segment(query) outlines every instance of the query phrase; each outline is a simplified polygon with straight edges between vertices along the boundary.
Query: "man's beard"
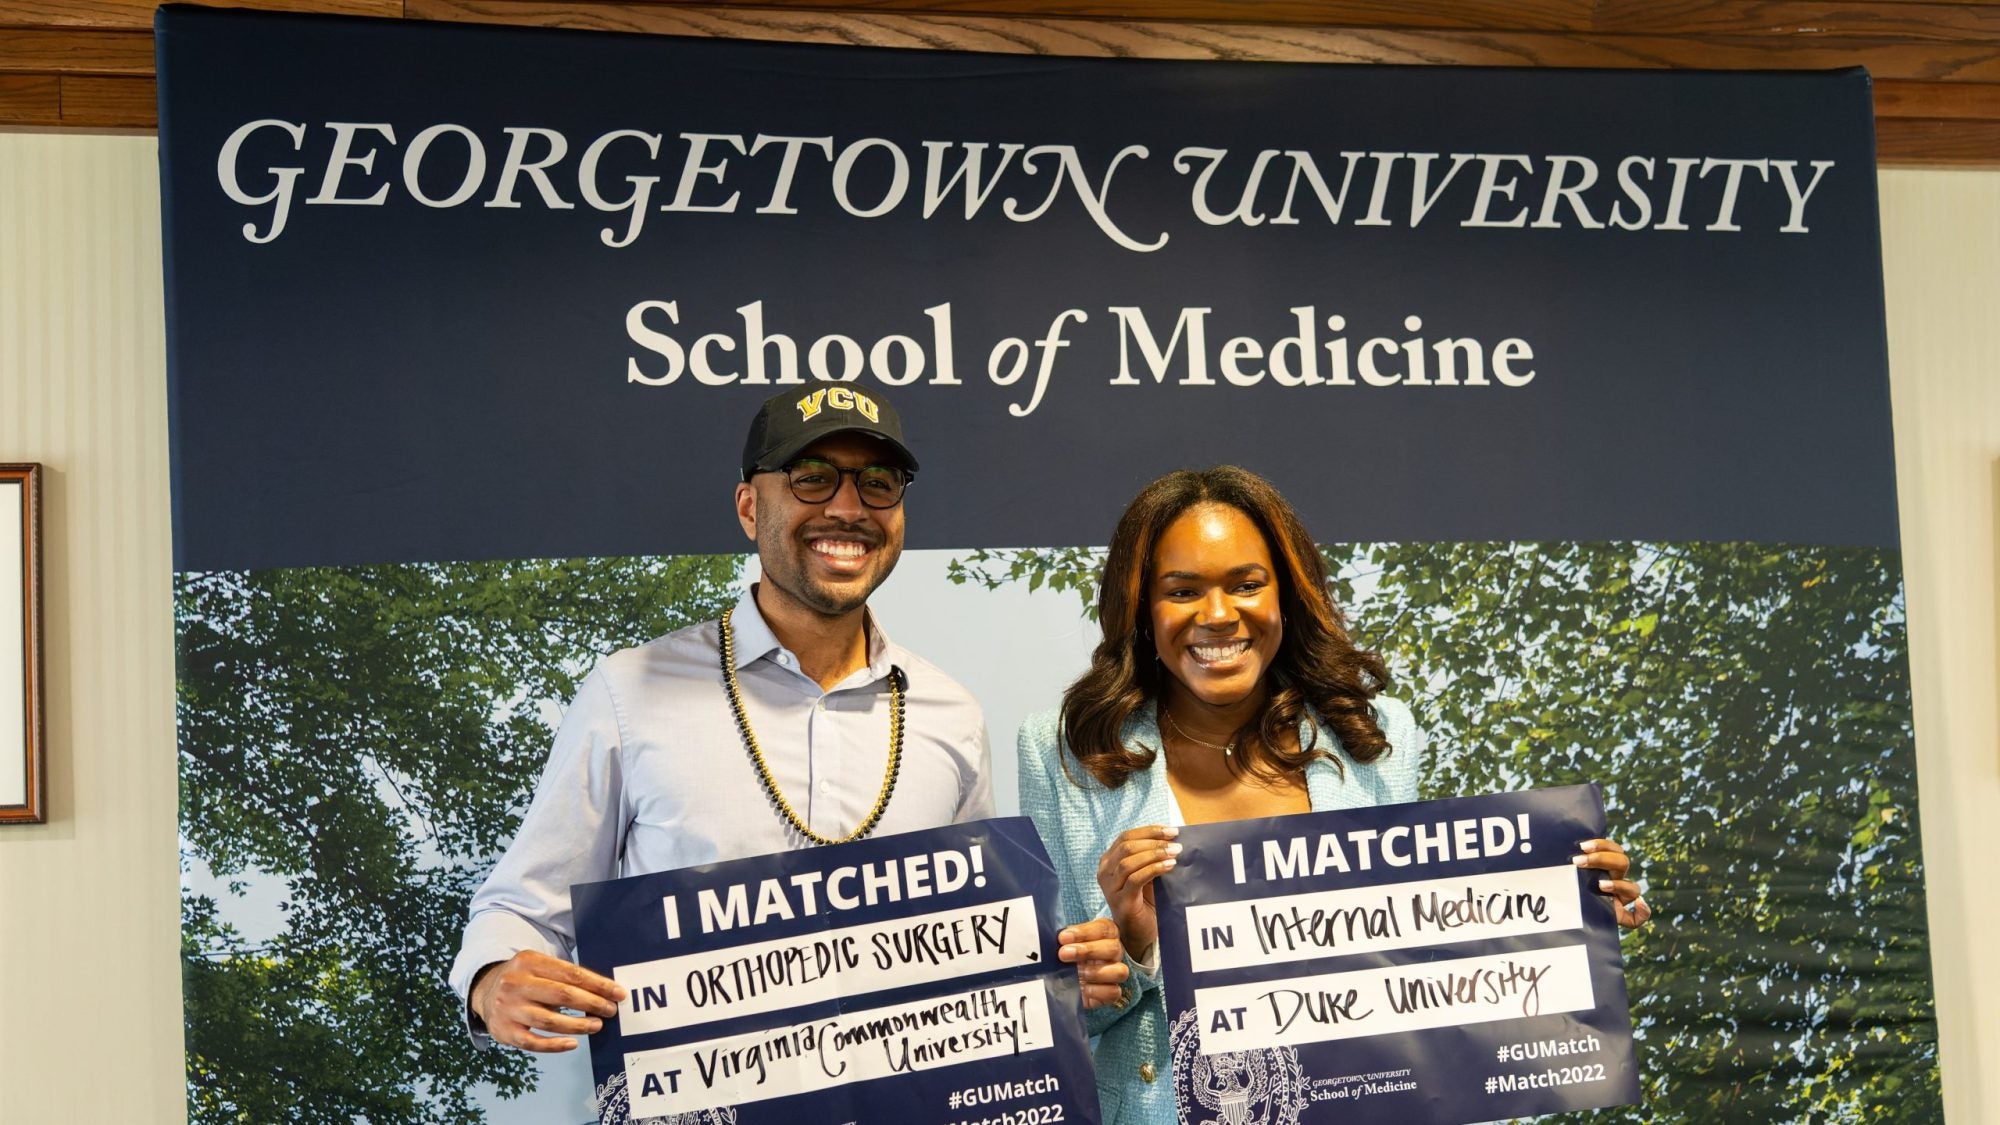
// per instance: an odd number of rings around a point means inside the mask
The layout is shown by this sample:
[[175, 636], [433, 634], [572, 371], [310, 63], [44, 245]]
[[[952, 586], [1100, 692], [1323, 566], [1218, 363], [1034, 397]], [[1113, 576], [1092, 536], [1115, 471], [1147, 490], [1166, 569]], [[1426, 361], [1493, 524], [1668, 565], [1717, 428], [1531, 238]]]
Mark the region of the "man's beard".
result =
[[[892, 571], [900, 557], [900, 544], [891, 544], [886, 535], [834, 521], [786, 531], [776, 544], [758, 540], [764, 580], [771, 582], [801, 606], [828, 618], [843, 616], [861, 608]], [[837, 529], [867, 540], [870, 554], [870, 568], [854, 576], [854, 580], [836, 585], [822, 580], [810, 573], [812, 549], [807, 542], [808, 533], [817, 533]]]

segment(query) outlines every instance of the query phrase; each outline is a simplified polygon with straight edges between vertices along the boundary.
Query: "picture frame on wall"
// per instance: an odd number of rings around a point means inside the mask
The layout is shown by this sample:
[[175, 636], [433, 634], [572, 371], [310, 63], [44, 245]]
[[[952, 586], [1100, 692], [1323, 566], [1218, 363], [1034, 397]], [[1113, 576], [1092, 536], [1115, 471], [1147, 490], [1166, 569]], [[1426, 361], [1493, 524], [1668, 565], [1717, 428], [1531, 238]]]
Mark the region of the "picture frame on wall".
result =
[[0, 824], [43, 823], [46, 819], [46, 762], [42, 646], [41, 466], [37, 464], [0, 464]]

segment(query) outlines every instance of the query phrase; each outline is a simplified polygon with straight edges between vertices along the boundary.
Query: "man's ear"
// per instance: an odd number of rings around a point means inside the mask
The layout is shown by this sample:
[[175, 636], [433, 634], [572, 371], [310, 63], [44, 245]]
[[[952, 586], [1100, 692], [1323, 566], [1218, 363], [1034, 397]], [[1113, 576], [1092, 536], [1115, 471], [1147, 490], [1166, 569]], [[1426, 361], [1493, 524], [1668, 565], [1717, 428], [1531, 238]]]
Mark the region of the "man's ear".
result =
[[736, 484], [735, 502], [740, 525], [748, 538], [754, 542], [757, 538], [756, 511], [756, 494], [751, 484], [747, 481]]

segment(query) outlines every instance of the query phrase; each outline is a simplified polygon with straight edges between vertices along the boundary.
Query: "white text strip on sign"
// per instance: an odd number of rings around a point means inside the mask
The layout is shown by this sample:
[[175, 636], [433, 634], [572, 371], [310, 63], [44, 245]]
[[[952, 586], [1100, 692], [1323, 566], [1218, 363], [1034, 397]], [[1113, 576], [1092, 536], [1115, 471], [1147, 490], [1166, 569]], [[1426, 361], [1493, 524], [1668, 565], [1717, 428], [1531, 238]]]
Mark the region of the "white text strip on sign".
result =
[[1039, 980], [980, 988], [967, 992], [672, 1047], [629, 1053], [624, 1057], [632, 1119], [637, 1120], [785, 1097], [900, 1074], [1002, 1057], [1052, 1046], [1045, 982]]
[[1578, 929], [1582, 924], [1575, 866], [1569, 865], [1437, 879], [1192, 906], [1186, 912], [1193, 970], [1201, 972], [1493, 938]]
[[1591, 1009], [1595, 1006], [1587, 947], [1580, 944], [1552, 948], [1195, 990], [1203, 1054], [1363, 1037]]
[[1026, 964], [1039, 957], [1038, 921], [1031, 896], [766, 941], [616, 967], [612, 975], [629, 993], [620, 1007], [620, 1034], [630, 1036], [778, 1010]]

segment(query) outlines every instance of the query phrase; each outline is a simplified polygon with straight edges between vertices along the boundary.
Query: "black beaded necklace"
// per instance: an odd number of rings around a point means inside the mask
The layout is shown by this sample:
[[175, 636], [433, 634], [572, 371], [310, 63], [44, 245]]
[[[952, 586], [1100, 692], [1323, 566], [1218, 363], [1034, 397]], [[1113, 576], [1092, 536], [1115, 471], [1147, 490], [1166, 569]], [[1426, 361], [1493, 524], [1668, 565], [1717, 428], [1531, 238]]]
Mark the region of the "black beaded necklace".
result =
[[865, 837], [877, 826], [893, 793], [899, 774], [904, 727], [904, 686], [902, 670], [893, 667], [889, 679], [891, 700], [890, 713], [891, 728], [887, 767], [883, 784], [872, 810], [855, 831], [844, 837], [832, 838], [817, 833], [801, 818], [779, 789], [764, 755], [751, 729], [735, 670], [733, 633], [730, 622], [733, 607], [720, 618], [720, 663], [727, 695], [741, 737], [756, 767], [761, 784], [775, 808], [788, 823], [805, 838], [817, 844], [847, 843]]

